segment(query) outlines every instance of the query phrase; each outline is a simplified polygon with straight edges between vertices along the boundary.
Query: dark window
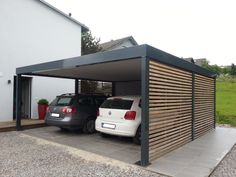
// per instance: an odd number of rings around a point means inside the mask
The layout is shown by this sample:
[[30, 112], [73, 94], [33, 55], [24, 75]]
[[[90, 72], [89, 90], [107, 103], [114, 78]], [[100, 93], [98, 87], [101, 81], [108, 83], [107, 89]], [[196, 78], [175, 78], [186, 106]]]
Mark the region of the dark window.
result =
[[73, 98], [71, 97], [58, 97], [49, 105], [54, 106], [70, 106], [72, 104], [73, 100]]
[[79, 105], [87, 105], [85, 106], [89, 105], [92, 105], [93, 103], [92, 99], [90, 98], [92, 97], [81, 97], [80, 99], [79, 97], [78, 103], [79, 101]]
[[140, 109], [142, 106], [142, 100], [140, 98], [139, 105]]
[[99, 106], [103, 103], [106, 98], [104, 97], [99, 97], [95, 98], [95, 103], [98, 107]]
[[104, 102], [101, 106], [101, 108], [118, 109], [122, 109], [129, 110], [131, 107], [133, 103], [133, 100], [129, 100], [115, 99], [112, 99], [108, 100], [104, 101]]

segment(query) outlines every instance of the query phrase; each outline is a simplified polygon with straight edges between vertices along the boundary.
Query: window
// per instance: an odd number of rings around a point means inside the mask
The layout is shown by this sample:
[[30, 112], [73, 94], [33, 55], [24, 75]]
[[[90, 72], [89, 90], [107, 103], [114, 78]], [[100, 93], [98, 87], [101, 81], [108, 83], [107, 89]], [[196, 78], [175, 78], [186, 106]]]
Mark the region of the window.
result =
[[133, 100], [129, 100], [115, 99], [111, 99], [113, 100], [108, 100], [104, 101], [104, 102], [101, 106], [101, 108], [105, 108], [116, 109], [122, 109], [129, 110], [131, 107], [133, 103]]
[[96, 97], [95, 99], [95, 103], [98, 107], [99, 106], [103, 103], [106, 98], [104, 97]]
[[92, 98], [90, 97], [81, 97], [80, 99], [79, 97], [78, 103], [79, 101], [79, 105], [92, 105], [93, 103]]
[[73, 101], [72, 97], [60, 97], [56, 100], [58, 101], [53, 101], [53, 103], [57, 106], [68, 106], [72, 104], [72, 99]]

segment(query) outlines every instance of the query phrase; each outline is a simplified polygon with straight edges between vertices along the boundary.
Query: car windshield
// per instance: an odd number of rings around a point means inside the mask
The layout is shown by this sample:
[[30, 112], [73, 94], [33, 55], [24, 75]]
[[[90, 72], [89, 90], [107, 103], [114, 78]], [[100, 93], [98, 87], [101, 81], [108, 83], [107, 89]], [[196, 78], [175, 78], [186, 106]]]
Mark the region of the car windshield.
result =
[[71, 97], [58, 97], [56, 101], [52, 101], [54, 102], [54, 106], [70, 106], [72, 103], [73, 98]]
[[133, 100], [129, 100], [117, 99], [110, 99], [105, 101], [104, 101], [102, 105], [101, 104], [101, 108], [117, 109], [122, 109], [129, 110], [131, 107], [133, 103]]

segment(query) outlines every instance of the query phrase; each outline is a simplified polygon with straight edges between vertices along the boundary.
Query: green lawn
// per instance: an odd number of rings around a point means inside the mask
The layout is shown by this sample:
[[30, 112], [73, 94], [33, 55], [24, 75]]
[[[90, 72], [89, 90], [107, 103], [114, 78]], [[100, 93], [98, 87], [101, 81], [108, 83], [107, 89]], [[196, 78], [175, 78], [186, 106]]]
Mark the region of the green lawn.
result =
[[217, 122], [221, 124], [229, 124], [233, 126], [236, 126], [236, 82], [233, 80], [218, 79], [216, 83], [216, 104], [217, 118]]

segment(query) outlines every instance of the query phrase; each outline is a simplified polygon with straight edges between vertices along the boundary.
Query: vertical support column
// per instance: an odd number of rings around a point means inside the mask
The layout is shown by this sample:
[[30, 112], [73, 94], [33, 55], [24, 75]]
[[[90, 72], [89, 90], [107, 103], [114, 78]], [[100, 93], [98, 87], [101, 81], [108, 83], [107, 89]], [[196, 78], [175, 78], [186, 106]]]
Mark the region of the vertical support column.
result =
[[214, 130], [216, 126], [216, 78], [214, 78]]
[[79, 90], [79, 84], [78, 79], [75, 79], [75, 95], [78, 96]]
[[16, 130], [18, 131], [22, 130], [21, 121], [21, 111], [22, 95], [22, 89], [21, 80], [21, 76], [22, 75], [18, 74], [16, 80], [16, 107], [15, 105], [16, 109]]
[[145, 57], [143, 57], [141, 61], [141, 97], [142, 101], [141, 104], [142, 108], [141, 119], [141, 166], [147, 166], [149, 163], [149, 58]]
[[112, 82], [112, 96], [115, 96], [116, 91], [115, 90], [115, 82]]
[[195, 138], [195, 73], [192, 73], [192, 142]]

